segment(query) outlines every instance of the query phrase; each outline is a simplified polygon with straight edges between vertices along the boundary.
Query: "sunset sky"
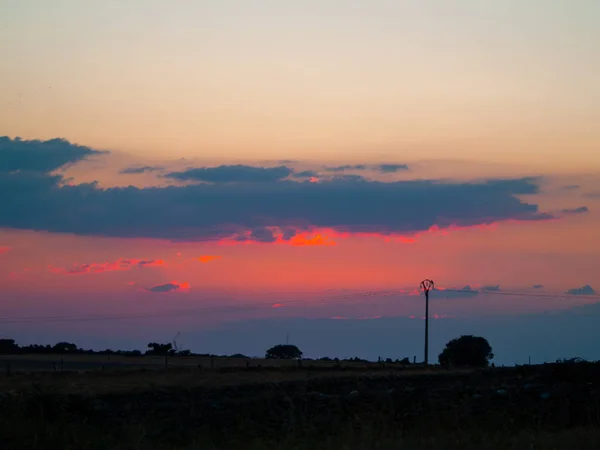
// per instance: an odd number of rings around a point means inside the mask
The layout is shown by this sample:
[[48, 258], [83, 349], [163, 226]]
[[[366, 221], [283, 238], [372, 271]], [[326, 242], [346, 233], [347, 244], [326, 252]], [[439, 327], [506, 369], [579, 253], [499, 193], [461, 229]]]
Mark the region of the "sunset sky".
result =
[[289, 334], [308, 356], [421, 357], [424, 302], [417, 289], [422, 278], [433, 278], [438, 288], [432, 295], [432, 355], [436, 355], [450, 338], [477, 333], [488, 337], [501, 364], [579, 356], [599, 360], [597, 321], [600, 317], [600, 4], [595, 0], [413, 1], [281, 0], [157, 1], [0, 0], [0, 323], [2, 334], [28, 344], [70, 339], [85, 347], [143, 348], [149, 340], [167, 341], [180, 331], [184, 344], [194, 351], [259, 354]]

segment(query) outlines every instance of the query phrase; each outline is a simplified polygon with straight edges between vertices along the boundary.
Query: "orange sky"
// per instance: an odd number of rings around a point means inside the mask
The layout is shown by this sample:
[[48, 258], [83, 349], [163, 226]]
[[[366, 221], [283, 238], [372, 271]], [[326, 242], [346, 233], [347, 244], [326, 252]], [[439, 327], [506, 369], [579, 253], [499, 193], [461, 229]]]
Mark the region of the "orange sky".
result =
[[[487, 2], [465, 0], [450, 7], [440, 2], [375, 0], [371, 2], [244, 0], [207, 2], [24, 0], [0, 5], [0, 38], [4, 65], [0, 75], [0, 198], [0, 311], [3, 316], [161, 310], [223, 305], [234, 307], [264, 300], [282, 307], [222, 312], [203, 318], [206, 327], [240, 318], [419, 316], [423, 302], [408, 295], [426, 276], [447, 287], [498, 286], [501, 292], [545, 292], [558, 298], [496, 296], [439, 300], [434, 311], [438, 315], [503, 314], [562, 309], [598, 301], [600, 250], [600, 82], [600, 9], [598, 2], [549, 0]], [[353, 293], [325, 308], [317, 299], [332, 292]], [[392, 289], [398, 296], [361, 297], [358, 293]], [[590, 295], [564, 296], [565, 291], [590, 286]], [[307, 301], [294, 307], [285, 304], [299, 297]]]

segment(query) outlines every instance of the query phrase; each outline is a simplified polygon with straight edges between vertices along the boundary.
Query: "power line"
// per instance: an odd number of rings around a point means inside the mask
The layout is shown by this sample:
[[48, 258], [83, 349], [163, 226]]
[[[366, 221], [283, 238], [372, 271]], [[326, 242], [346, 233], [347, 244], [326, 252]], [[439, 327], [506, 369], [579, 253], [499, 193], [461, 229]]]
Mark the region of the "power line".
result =
[[[260, 302], [250, 303], [221, 307], [211, 307], [176, 310], [167, 310], [144, 313], [99, 314], [83, 316], [54, 316], [22, 317], [4, 318], [0, 319], [0, 323], [5, 324], [40, 323], [84, 321], [113, 320], [154, 318], [159, 317], [174, 317], [188, 314], [218, 312], [252, 309], [265, 308], [271, 308], [277, 303], [272, 302]], [[349, 299], [379, 297], [393, 295], [397, 295], [399, 291], [373, 291], [359, 293], [325, 297], [285, 301], [284, 305], [308, 303], [313, 303], [322, 304], [337, 300], [345, 300]]]
[[513, 296], [535, 297], [544, 298], [567, 299], [579, 298], [594, 299], [600, 300], [600, 294], [592, 294], [580, 295], [561, 293], [563, 294], [541, 293], [523, 292], [519, 292], [480, 290], [456, 289], [444, 289], [438, 288], [437, 291], [443, 293], [443, 292], [464, 293], [475, 295], [480, 294], [490, 295]]
[[[0, 324], [50, 323], [55, 322], [66, 322], [139, 319], [183, 316], [191, 314], [220, 312], [266, 308], [273, 308], [277, 301], [256, 302], [224, 306], [171, 310], [167, 310], [138, 313], [98, 314], [71, 316], [4, 317], [0, 319]], [[325, 304], [338, 300], [352, 300], [384, 297], [398, 295], [407, 295], [405, 290], [396, 289], [390, 290], [369, 291], [295, 300], [284, 300], [280, 303], [284, 306], [310, 303], [314, 305]], [[600, 300], [600, 294], [582, 295], [541, 293], [475, 290], [457, 289], [438, 289], [439, 293], [449, 292], [453, 293], [482, 294], [488, 295], [511, 296], [564, 299], [582, 298]]]

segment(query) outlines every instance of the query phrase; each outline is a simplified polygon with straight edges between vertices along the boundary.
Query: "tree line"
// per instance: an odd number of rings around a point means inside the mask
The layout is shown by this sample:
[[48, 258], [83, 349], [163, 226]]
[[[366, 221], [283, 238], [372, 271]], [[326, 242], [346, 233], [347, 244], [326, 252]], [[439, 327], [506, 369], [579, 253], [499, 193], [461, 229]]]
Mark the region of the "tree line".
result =
[[[221, 355], [193, 353], [189, 350], [182, 350], [174, 347], [172, 343], [149, 342], [144, 353], [140, 350], [113, 350], [109, 349], [97, 351], [79, 348], [76, 344], [68, 342], [60, 342], [53, 345], [41, 345], [37, 344], [21, 346], [17, 344], [15, 339], [0, 339], [0, 354], [4, 355], [45, 354], [55, 354], [59, 355], [74, 354], [85, 354], [135, 356], [151, 355], [160, 356], [189, 356], [204, 357], [251, 358], [243, 354]], [[492, 348], [485, 338], [470, 335], [466, 335], [449, 341], [443, 351], [438, 358], [440, 365], [444, 366], [461, 367], [467, 366], [476, 367], [487, 367], [493, 358]], [[268, 349], [265, 354], [265, 359], [302, 359], [303, 353], [296, 345], [276, 345]], [[344, 359], [324, 357], [317, 360], [325, 361], [370, 362], [357, 357]], [[409, 358], [400, 359], [379, 358], [378, 362], [385, 363], [411, 364]]]

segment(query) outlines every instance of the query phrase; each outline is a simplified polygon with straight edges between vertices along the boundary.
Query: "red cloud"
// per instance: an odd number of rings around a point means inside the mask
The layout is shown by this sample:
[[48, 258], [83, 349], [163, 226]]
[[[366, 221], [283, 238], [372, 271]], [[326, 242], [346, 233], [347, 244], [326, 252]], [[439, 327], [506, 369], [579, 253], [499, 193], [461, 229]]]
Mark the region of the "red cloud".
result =
[[389, 243], [397, 243], [408, 244], [417, 242], [420, 238], [427, 235], [434, 236], [445, 236], [453, 232], [469, 229], [494, 229], [498, 226], [495, 222], [494, 223], [470, 226], [449, 225], [443, 228], [435, 225], [422, 232], [409, 234], [366, 232], [351, 232], [330, 228], [320, 228], [312, 227], [300, 229], [269, 226], [264, 227], [258, 237], [248, 230], [235, 233], [229, 237], [219, 240], [219, 245], [262, 244], [279, 244], [295, 246], [331, 246], [336, 245], [337, 240], [346, 239], [352, 237], [381, 239]]
[[5, 246], [0, 246], [0, 254], [6, 253], [10, 251], [11, 251], [11, 247]]
[[198, 258], [197, 258], [200, 262], [205, 263], [207, 263], [214, 260], [222, 258], [220, 257], [222, 256], [210, 255], [203, 255]]
[[276, 303], [272, 305], [272, 308], [279, 308], [284, 307], [284, 305], [280, 303]]
[[73, 267], [69, 269], [57, 267], [51, 265], [48, 267], [50, 271], [58, 274], [75, 275], [81, 274], [100, 273], [114, 271], [127, 271], [136, 268], [164, 266], [167, 264], [162, 260], [148, 260], [126, 259], [120, 259], [113, 262], [78, 264], [74, 264]]
[[289, 244], [293, 246], [331, 246], [336, 245], [335, 241], [330, 240], [328, 236], [322, 236], [321, 234], [317, 234], [311, 237], [308, 233], [296, 235], [289, 240]]

